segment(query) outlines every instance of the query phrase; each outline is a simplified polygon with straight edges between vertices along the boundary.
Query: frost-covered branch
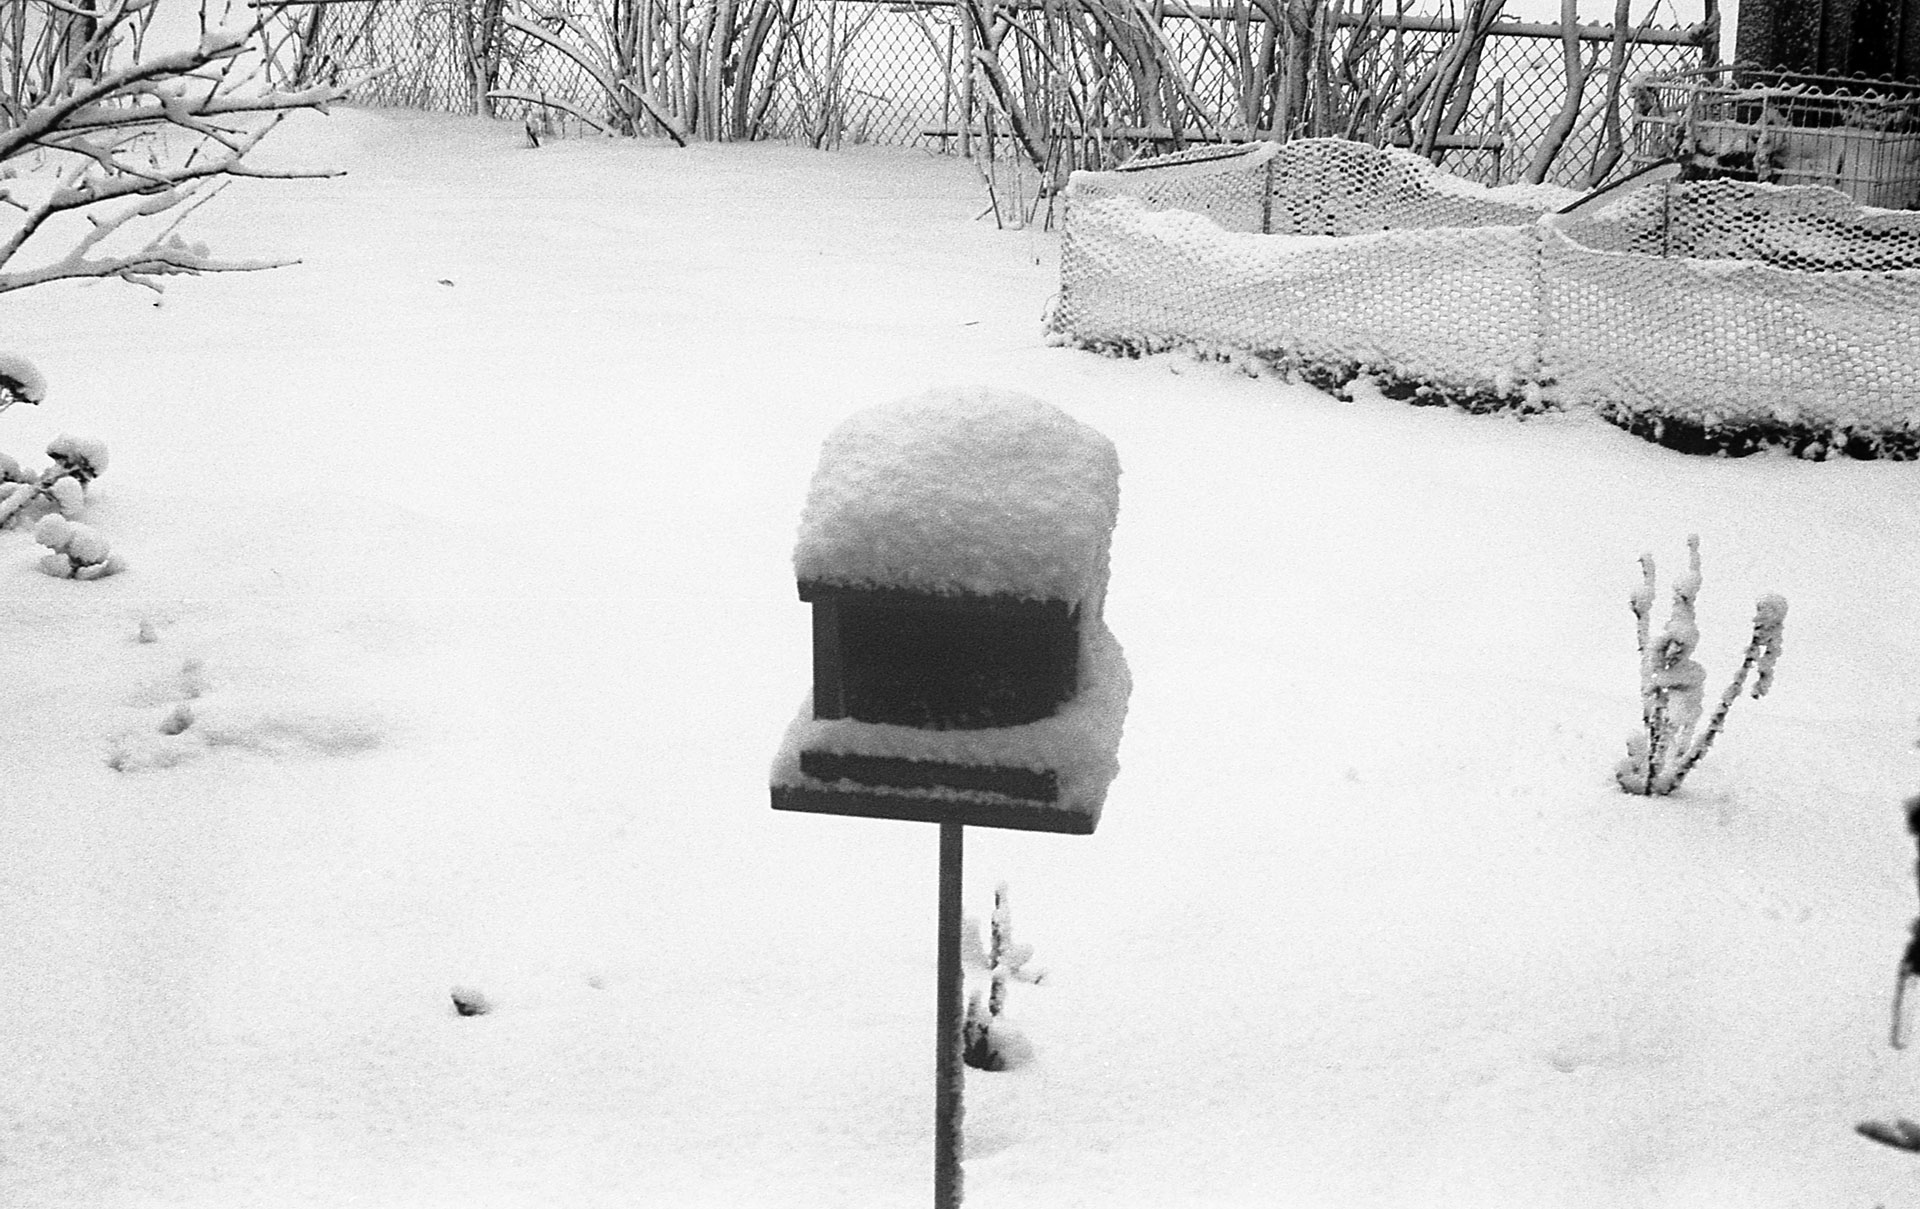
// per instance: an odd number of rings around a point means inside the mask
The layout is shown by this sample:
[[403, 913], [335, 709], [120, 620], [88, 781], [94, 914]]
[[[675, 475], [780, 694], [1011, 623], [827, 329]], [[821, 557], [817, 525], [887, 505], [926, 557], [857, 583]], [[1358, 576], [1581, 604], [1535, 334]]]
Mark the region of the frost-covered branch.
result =
[[[58, 62], [47, 65], [38, 93], [7, 97], [7, 120], [0, 123], [0, 293], [69, 278], [117, 278], [158, 290], [161, 276], [262, 270], [294, 261], [224, 258], [178, 234], [181, 221], [232, 178], [296, 179], [337, 175], [333, 172], [258, 168], [247, 159], [288, 113], [303, 109], [323, 111], [359, 81], [289, 89], [264, 84], [249, 48], [263, 31], [264, 13], [249, 29], [208, 32], [197, 45], [110, 68], [107, 59], [125, 40], [125, 26], [158, 0], [108, 0], [91, 8], [65, 0], [20, 0], [89, 23], [92, 33], [78, 49], [60, 49]], [[58, 221], [65, 215], [83, 217], [85, 225]]]
[[[281, 175], [256, 171], [243, 160], [280, 120], [276, 117], [221, 154], [179, 167], [98, 171], [94, 163], [77, 160], [38, 202], [24, 209], [18, 227], [0, 246], [0, 294], [58, 279], [115, 277], [152, 287], [152, 278], [167, 275], [259, 270], [294, 263], [286, 260], [234, 260], [214, 256], [204, 244], [191, 243], [177, 233], [180, 223], [234, 177]], [[68, 240], [61, 257], [28, 270], [7, 271], [5, 267], [59, 213], [82, 212], [89, 228]], [[93, 254], [129, 226], [166, 214], [174, 220], [127, 252]]]
[[[567, 104], [537, 94], [505, 89], [492, 89], [487, 95], [497, 99], [509, 99], [556, 108], [570, 113], [607, 134], [633, 133], [642, 111], [683, 147], [687, 142], [687, 131], [647, 89], [638, 85], [631, 70], [623, 71], [615, 56], [598, 50], [598, 40], [569, 13], [555, 12], [545, 16], [561, 28], [557, 31], [509, 13], [501, 17], [503, 27], [538, 40], [569, 58], [601, 86], [621, 129], [614, 129]], [[571, 40], [561, 34], [572, 33]]]
[[1642, 583], [1629, 599], [1635, 615], [1641, 666], [1642, 729], [1628, 739], [1628, 755], [1616, 768], [1616, 779], [1627, 792], [1648, 796], [1670, 794], [1712, 746], [1734, 701], [1757, 668], [1751, 695], [1758, 699], [1770, 689], [1782, 642], [1787, 603], [1783, 597], [1769, 593], [1757, 602], [1752, 634], [1741, 663], [1703, 731], [1694, 738], [1704, 707], [1704, 668], [1692, 657], [1700, 638], [1694, 605], [1702, 583], [1698, 535], [1689, 536], [1689, 569], [1675, 584], [1667, 625], [1657, 636], [1651, 633], [1650, 617], [1656, 589], [1652, 554], [1641, 555]]
[[551, 97], [523, 90], [507, 89], [495, 89], [488, 92], [487, 97], [498, 100], [512, 100], [531, 105], [555, 109], [568, 114], [607, 136], [617, 136], [618, 132], [608, 125], [565, 99]]
[[1674, 763], [1670, 783], [1676, 786], [1705, 753], [1719, 734], [1732, 703], [1739, 695], [1750, 672], [1758, 669], [1751, 695], [1755, 698], [1763, 697], [1771, 685], [1774, 667], [1782, 647], [1782, 634], [1787, 606], [1785, 599], [1777, 594], [1768, 594], [1757, 602], [1752, 635], [1737, 673], [1724, 691], [1716, 709], [1698, 742], [1688, 746]]

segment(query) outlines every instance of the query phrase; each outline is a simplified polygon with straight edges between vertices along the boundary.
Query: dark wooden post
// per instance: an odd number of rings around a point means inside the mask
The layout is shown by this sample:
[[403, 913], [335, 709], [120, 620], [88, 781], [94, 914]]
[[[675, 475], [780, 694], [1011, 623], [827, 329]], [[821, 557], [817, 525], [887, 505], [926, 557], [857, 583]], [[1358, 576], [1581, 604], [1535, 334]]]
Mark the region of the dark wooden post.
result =
[[960, 955], [964, 824], [940, 823], [940, 845], [936, 1030], [937, 1034], [934, 1181], [934, 1209], [958, 1209], [962, 1202], [961, 1131], [964, 1089], [962, 996], [963, 988]]

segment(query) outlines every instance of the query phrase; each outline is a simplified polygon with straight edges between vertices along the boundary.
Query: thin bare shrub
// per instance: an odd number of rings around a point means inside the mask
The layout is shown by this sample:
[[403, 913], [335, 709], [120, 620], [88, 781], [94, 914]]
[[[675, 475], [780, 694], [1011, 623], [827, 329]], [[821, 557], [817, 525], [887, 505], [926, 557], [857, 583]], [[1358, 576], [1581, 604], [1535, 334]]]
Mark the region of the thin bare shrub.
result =
[[1674, 585], [1668, 623], [1658, 635], [1651, 633], [1651, 615], [1656, 588], [1654, 559], [1650, 553], [1641, 555], [1643, 582], [1629, 600], [1636, 619], [1640, 655], [1642, 728], [1628, 738], [1628, 753], [1616, 769], [1616, 780], [1626, 792], [1647, 796], [1671, 794], [1705, 754], [1721, 730], [1733, 700], [1739, 696], [1751, 672], [1755, 674], [1751, 695], [1758, 699], [1769, 690], [1780, 653], [1787, 600], [1776, 594], [1763, 595], [1757, 603], [1751, 636], [1740, 665], [1703, 730], [1695, 734], [1703, 712], [1704, 669], [1693, 657], [1700, 637], [1694, 605], [1702, 583], [1697, 534], [1688, 538], [1689, 570]]
[[[1461, 150], [1497, 150], [1515, 165], [1495, 175], [1593, 186], [1618, 171], [1626, 155], [1625, 86], [1636, 71], [1633, 48], [1644, 41], [1696, 47], [1708, 59], [1718, 27], [1711, 21], [1676, 37], [1650, 32], [1665, 0], [1654, 0], [1638, 24], [1631, 23], [1627, 0], [1615, 0], [1613, 25], [1605, 31], [1580, 26], [1568, 0], [1560, 24], [1559, 102], [1542, 135], [1519, 147], [1507, 107], [1509, 79], [1488, 67], [1493, 40], [1517, 37], [1505, 0], [1465, 0], [1442, 15], [1412, 15], [1374, 0], [955, 0], [966, 31], [963, 142], [997, 132], [997, 150], [1022, 156], [1034, 172], [1057, 183], [1072, 168], [1107, 168], [1141, 155], [1177, 151], [1201, 143], [1333, 136], [1407, 148], [1438, 163]], [[1550, 63], [1524, 67], [1530, 92], [1552, 89]], [[1528, 25], [1533, 36], [1552, 29]]]
[[[828, 38], [825, 65], [800, 59], [804, 17], [813, 10], [798, 0], [711, 0], [612, 0], [591, 5], [583, 16], [576, 6], [533, 6], [525, 12], [505, 11], [497, 15], [502, 56], [524, 56], [537, 47], [556, 51], [579, 67], [600, 88], [602, 109], [596, 114], [572, 100], [529, 89], [487, 86], [486, 98], [560, 110], [606, 134], [664, 134], [678, 141], [758, 138], [765, 132], [780, 81], [801, 70], [811, 74], [829, 120], [842, 111], [832, 104], [845, 42]], [[831, 142], [823, 123], [820, 142]]]
[[[1221, 6], [1177, 0], [1163, 6], [1071, 0], [1013, 7], [963, 0], [978, 81], [974, 91], [1002, 114], [1012, 143], [1036, 169], [1106, 166], [1139, 148], [1165, 151], [1196, 142], [1338, 135], [1377, 143], [1396, 141], [1428, 153], [1457, 130], [1470, 113], [1482, 49], [1503, 10], [1503, 0], [1471, 0], [1453, 36], [1412, 42], [1382, 23], [1380, 0], [1250, 0]], [[1047, 144], [1064, 140], [1071, 144], [1058, 155]]]
[[867, 134], [854, 109], [856, 95], [847, 78], [848, 68], [863, 35], [880, 9], [873, 4], [844, 4], [829, 2], [798, 6], [787, 41], [791, 48], [783, 81], [798, 136], [813, 147], [832, 150], [846, 141], [863, 142]]

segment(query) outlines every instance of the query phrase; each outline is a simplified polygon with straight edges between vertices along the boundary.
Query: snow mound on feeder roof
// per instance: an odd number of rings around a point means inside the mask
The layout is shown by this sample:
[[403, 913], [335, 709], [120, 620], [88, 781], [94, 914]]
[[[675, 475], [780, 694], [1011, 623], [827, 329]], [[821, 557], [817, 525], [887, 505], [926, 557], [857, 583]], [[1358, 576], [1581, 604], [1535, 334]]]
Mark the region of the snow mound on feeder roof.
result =
[[828, 435], [809, 491], [794, 558], [797, 578], [850, 587], [896, 587], [938, 593], [967, 593], [1097, 603], [1105, 589], [1107, 544], [1117, 518], [1119, 465], [1109, 439], [1049, 404], [1023, 394], [985, 388], [941, 389], [858, 412]]

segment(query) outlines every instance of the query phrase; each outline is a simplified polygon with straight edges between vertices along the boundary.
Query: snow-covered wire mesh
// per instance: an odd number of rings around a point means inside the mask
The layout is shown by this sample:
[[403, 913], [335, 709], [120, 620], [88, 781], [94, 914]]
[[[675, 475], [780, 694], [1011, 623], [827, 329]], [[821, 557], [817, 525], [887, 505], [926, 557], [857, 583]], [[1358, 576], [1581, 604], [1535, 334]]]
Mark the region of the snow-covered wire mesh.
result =
[[1920, 213], [1863, 211], [1828, 189], [1704, 180], [1646, 189], [1587, 221], [1542, 231], [1543, 356], [1557, 375], [1563, 400], [1594, 405], [1616, 422], [1647, 435], [1684, 442], [1807, 445], [1816, 455], [1837, 444], [1856, 454], [1920, 455]]
[[1677, 448], [1741, 452], [1772, 443], [1805, 455], [1920, 457], [1920, 215], [1860, 209], [1828, 189], [1720, 181], [1674, 182], [1642, 188], [1587, 216], [1555, 215], [1575, 194], [1550, 187], [1485, 188], [1443, 174], [1420, 157], [1338, 140], [1304, 140], [1072, 177], [1062, 258], [1062, 291], [1051, 323], [1066, 343], [1131, 354], [1179, 346], [1250, 353], [1328, 385], [1371, 374], [1391, 393], [1479, 409], [1587, 406], [1627, 429]]

